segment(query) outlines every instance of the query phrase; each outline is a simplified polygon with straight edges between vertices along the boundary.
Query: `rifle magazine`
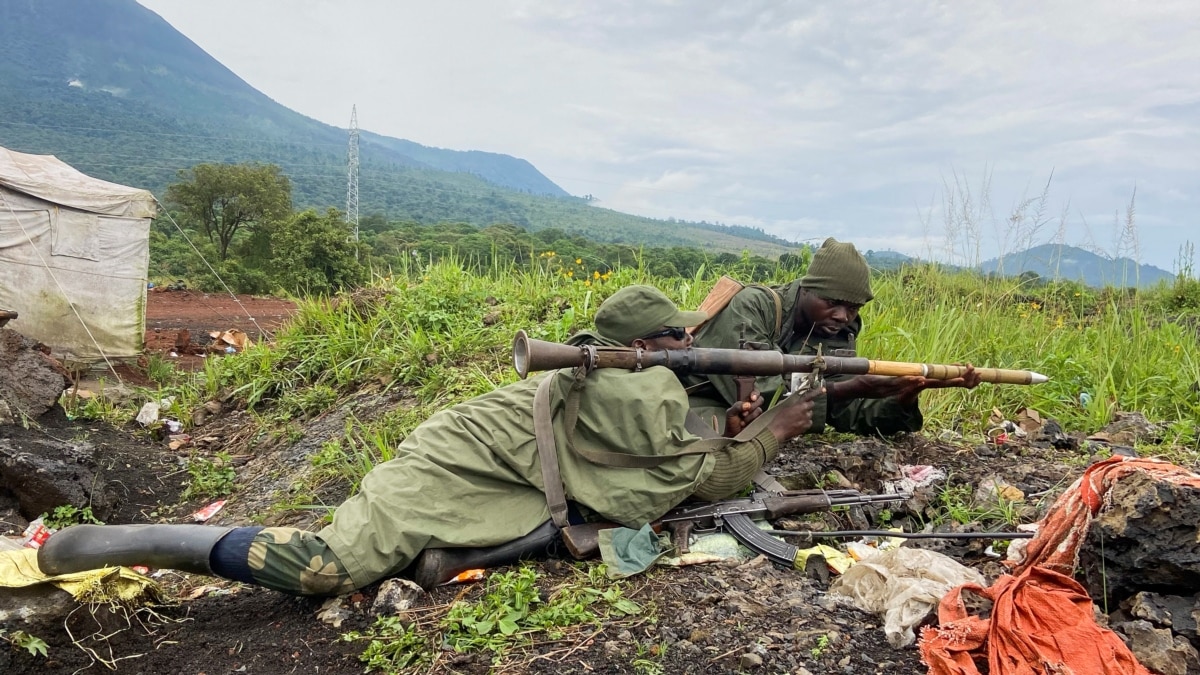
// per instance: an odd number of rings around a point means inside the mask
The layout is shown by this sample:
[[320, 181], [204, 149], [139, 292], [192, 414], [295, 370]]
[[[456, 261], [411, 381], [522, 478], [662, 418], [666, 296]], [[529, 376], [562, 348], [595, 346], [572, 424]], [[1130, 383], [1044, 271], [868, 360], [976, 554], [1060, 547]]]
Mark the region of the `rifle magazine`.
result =
[[784, 542], [763, 532], [748, 515], [740, 513], [731, 513], [722, 515], [723, 525], [731, 535], [748, 548], [757, 553], [766, 556], [773, 562], [792, 568], [795, 564], [798, 547]]

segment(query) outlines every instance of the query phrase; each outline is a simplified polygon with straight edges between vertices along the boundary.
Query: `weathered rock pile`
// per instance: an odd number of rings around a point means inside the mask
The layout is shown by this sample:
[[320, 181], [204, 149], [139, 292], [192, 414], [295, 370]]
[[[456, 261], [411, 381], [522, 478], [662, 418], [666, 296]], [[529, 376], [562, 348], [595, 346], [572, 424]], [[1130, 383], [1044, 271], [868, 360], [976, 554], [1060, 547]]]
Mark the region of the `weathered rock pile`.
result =
[[1092, 524], [1080, 553], [1079, 576], [1098, 605], [1111, 611], [1109, 625], [1128, 640], [1135, 655], [1146, 667], [1165, 675], [1200, 673], [1200, 634], [1196, 627], [1200, 614], [1200, 489], [1153, 478], [1139, 472], [1113, 484], [1104, 506]]
[[53, 407], [61, 395], [71, 384], [70, 375], [59, 362], [49, 356], [46, 348], [39, 343], [11, 329], [0, 328], [0, 424], [11, 424], [20, 422], [22, 418], [35, 419]]

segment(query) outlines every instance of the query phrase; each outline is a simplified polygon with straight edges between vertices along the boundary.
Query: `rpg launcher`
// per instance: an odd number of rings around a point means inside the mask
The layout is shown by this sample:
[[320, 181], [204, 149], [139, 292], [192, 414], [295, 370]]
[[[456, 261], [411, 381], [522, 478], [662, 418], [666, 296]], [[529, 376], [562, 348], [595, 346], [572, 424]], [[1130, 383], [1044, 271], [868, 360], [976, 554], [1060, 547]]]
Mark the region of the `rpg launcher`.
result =
[[[799, 548], [771, 536], [758, 527], [756, 520], [773, 519], [789, 515], [827, 511], [836, 507], [902, 501], [911, 498], [911, 493], [876, 495], [862, 494], [854, 490], [806, 490], [778, 493], [758, 493], [748, 498], [680, 505], [652, 524], [655, 532], [671, 531], [673, 540], [680, 553], [686, 553], [692, 533], [726, 532], [753, 551], [785, 566], [794, 568]], [[611, 523], [589, 523], [562, 528], [561, 533], [563, 541], [571, 555], [577, 559], [593, 558], [599, 551], [599, 531], [617, 526]]]
[[[625, 347], [611, 347], [591, 345], [572, 346], [533, 339], [520, 330], [514, 339], [513, 350], [514, 366], [522, 378], [535, 371], [575, 367], [594, 368], [620, 368], [637, 371], [654, 366], [663, 366], [680, 373], [748, 375], [756, 376], [819, 372], [824, 375], [857, 375], [920, 376], [932, 379], [953, 379], [964, 375], [966, 366], [873, 360], [864, 358], [812, 355], [790, 355], [775, 351], [708, 348], [691, 348], [650, 351]], [[1037, 384], [1047, 382], [1049, 377], [1032, 371], [990, 368], [974, 368], [984, 382], [1011, 384]]]

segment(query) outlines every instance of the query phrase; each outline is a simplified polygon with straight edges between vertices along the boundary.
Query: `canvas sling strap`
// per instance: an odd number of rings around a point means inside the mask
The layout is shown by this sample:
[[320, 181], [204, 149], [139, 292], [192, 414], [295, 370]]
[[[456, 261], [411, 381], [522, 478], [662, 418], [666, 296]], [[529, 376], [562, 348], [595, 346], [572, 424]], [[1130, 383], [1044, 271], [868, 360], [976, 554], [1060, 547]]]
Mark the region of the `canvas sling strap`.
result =
[[[584, 447], [575, 444], [574, 433], [579, 411], [579, 398], [589, 371], [583, 368], [575, 368], [566, 400], [564, 422], [569, 450], [594, 464], [622, 468], [652, 468], [679, 457], [712, 453], [733, 443], [744, 442], [754, 439], [782, 409], [805, 399], [801, 396], [794, 396], [764, 413], [733, 438], [720, 438], [703, 437], [677, 452], [653, 456], [633, 455]], [[534, 429], [545, 493], [552, 520], [559, 528], [568, 525], [568, 507], [557, 456], [557, 444], [555, 440], [550, 395], [553, 381], [557, 378], [557, 372], [549, 374], [539, 385], [534, 398]], [[760, 470], [754, 481], [761, 487], [774, 491], [784, 489], [776, 480]], [[685, 427], [694, 424], [703, 427], [703, 422], [696, 417], [693, 423], [685, 419]]]
[[534, 401], [534, 430], [545, 494], [552, 521], [560, 529], [569, 525], [567, 504], [557, 456], [556, 442], [554, 437], [552, 416], [549, 398], [549, 392], [557, 373], [550, 373], [539, 385], [536, 391]]

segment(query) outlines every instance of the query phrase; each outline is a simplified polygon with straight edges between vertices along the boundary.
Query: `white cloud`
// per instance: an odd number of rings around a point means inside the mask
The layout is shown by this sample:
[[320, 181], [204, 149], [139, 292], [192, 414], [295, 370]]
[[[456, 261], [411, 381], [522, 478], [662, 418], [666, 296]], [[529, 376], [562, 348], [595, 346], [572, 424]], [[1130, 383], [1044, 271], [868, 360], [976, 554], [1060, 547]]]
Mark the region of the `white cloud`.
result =
[[938, 199], [944, 175], [989, 173], [998, 221], [1027, 188], [1054, 173], [1051, 210], [1069, 209], [1071, 236], [1085, 237], [1084, 215], [1122, 210], [1136, 184], [1139, 220], [1147, 229], [1142, 251], [1150, 262], [1169, 267], [1179, 242], [1194, 235], [1188, 203], [1200, 179], [1200, 11], [1190, 2], [1131, 3], [1126, 0], [877, 3], [864, 0], [806, 3], [637, 0], [597, 3], [580, 0], [461, 0], [444, 3], [208, 0], [141, 0], [248, 81], [285, 105], [332, 124], [346, 125], [350, 104], [357, 103], [362, 127], [434, 146], [497, 151], [524, 157], [570, 192], [598, 196], [604, 206], [650, 215], [753, 225], [786, 236], [824, 226], [869, 248], [926, 249], [920, 214]]

